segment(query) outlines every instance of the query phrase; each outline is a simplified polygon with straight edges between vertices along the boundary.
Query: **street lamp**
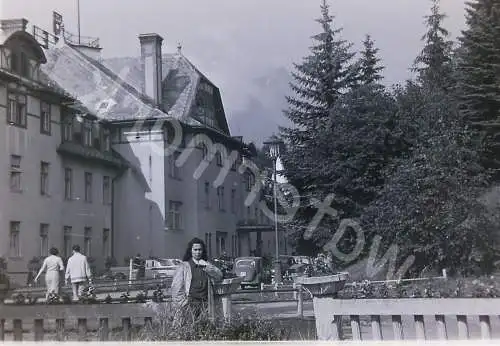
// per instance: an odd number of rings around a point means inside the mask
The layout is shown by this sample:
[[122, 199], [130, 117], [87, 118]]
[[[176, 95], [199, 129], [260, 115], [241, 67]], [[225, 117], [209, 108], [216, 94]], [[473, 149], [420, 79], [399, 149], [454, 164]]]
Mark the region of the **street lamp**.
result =
[[280, 153], [280, 147], [284, 144], [275, 137], [274, 137], [269, 141], [262, 143], [268, 146], [269, 154], [270, 157], [273, 161], [273, 189], [274, 211], [275, 240], [275, 259], [274, 263], [275, 271], [275, 283], [281, 283], [281, 264], [279, 258], [279, 234], [278, 229], [277, 206], [277, 194], [276, 190], [277, 182], [277, 161], [279, 157]]

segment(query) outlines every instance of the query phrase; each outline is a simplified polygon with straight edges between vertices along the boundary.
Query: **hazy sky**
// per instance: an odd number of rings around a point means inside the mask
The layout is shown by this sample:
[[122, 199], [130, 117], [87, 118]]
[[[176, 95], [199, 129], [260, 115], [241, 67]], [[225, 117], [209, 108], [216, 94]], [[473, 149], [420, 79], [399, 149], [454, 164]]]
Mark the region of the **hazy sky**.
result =
[[[249, 80], [266, 74], [269, 69], [281, 66], [289, 68], [292, 61], [298, 62], [308, 51], [312, 36], [320, 30], [319, 24], [313, 20], [319, 16], [320, 0], [93, 0], [80, 0], [81, 26], [82, 36], [95, 36], [100, 38], [104, 57], [127, 56], [139, 56], [138, 33], [157, 32], [164, 37], [164, 51], [171, 52], [176, 50], [177, 42], [182, 42], [184, 54], [220, 88], [229, 119], [233, 110], [244, 106]], [[363, 40], [365, 33], [370, 33], [380, 49], [380, 54], [386, 66], [385, 77], [389, 84], [401, 81], [408, 77], [408, 68], [421, 47], [420, 38], [424, 31], [423, 16], [429, 12], [430, 0], [330, 0], [332, 13], [336, 16], [336, 23], [344, 28], [343, 36], [357, 45]], [[77, 33], [77, 0], [0, 0], [0, 18], [24, 17], [32, 23], [52, 31], [52, 9], [63, 14], [66, 30]], [[448, 15], [445, 25], [455, 37], [464, 26], [464, 0], [442, 0], [442, 8]]]

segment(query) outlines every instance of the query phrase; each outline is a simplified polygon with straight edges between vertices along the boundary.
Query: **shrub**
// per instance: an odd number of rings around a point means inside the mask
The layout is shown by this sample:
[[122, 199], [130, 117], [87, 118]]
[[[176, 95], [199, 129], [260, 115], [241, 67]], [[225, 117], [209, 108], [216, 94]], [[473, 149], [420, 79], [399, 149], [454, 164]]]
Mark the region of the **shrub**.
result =
[[240, 316], [233, 316], [231, 323], [224, 323], [223, 318], [218, 318], [214, 321], [210, 321], [207, 312], [196, 318], [184, 312], [176, 314], [171, 310], [167, 309], [159, 313], [159, 319], [160, 323], [154, 323], [152, 328], [144, 328], [138, 331], [134, 339], [141, 341], [196, 341], [219, 340], [236, 340], [259, 341], [276, 341], [286, 339], [286, 332], [285, 328], [279, 327], [271, 320], [267, 320], [260, 318], [244, 318]]

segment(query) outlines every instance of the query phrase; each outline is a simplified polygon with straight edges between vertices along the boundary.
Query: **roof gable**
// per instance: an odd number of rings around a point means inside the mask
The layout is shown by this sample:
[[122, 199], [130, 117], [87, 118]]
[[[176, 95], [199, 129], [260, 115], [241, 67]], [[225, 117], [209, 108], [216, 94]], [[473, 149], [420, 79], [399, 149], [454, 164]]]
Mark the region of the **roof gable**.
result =
[[181, 54], [166, 54], [162, 56], [162, 84], [163, 92], [162, 107], [163, 111], [154, 107], [153, 101], [143, 93], [144, 79], [140, 57], [125, 57], [105, 59], [97, 61], [89, 57], [70, 46], [63, 43], [57, 47], [46, 50], [47, 62], [42, 68], [43, 73], [62, 89], [73, 95], [87, 108], [99, 117], [111, 121], [151, 118], [172, 117], [191, 125], [203, 126], [203, 122], [193, 116], [196, 105], [197, 96], [200, 92], [200, 80], [213, 86], [213, 100], [217, 129], [230, 136], [219, 90]]

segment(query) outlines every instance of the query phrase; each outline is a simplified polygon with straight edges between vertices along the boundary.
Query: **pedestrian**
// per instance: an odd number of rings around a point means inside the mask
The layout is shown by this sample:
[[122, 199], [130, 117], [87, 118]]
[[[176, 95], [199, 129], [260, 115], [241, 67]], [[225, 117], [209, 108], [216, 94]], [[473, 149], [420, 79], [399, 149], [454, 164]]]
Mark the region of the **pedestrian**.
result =
[[73, 245], [72, 249], [73, 255], [68, 259], [66, 271], [66, 280], [69, 285], [71, 283], [74, 301], [79, 300], [83, 291], [85, 282], [88, 280], [90, 284], [92, 280], [92, 276], [90, 268], [86, 256], [80, 253], [80, 245]]
[[57, 248], [53, 247], [49, 250], [50, 255], [44, 259], [43, 263], [38, 273], [34, 279], [35, 284], [43, 272], [46, 272], [45, 276], [46, 290], [46, 294], [45, 298], [48, 299], [50, 294], [59, 294], [60, 280], [60, 274], [64, 269], [64, 265], [62, 259], [58, 256], [59, 252]]
[[195, 320], [208, 310], [208, 286], [221, 281], [223, 277], [221, 270], [207, 260], [207, 252], [205, 243], [200, 238], [193, 238], [188, 244], [182, 263], [177, 268], [173, 278], [171, 289], [174, 306], [177, 313], [181, 311], [185, 313], [191, 313]]

